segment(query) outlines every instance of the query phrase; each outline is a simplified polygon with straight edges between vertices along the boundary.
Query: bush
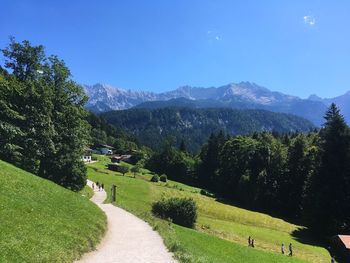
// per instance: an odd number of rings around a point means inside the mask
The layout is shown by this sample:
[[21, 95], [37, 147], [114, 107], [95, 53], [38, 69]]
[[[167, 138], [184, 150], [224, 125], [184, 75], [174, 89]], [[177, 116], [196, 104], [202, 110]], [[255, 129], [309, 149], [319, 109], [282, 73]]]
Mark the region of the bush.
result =
[[201, 189], [200, 192], [201, 195], [205, 195], [206, 196], [215, 198], [215, 194], [208, 191], [204, 189]]
[[153, 203], [152, 208], [152, 213], [157, 216], [164, 219], [170, 218], [173, 222], [182, 226], [189, 227], [193, 227], [196, 221], [197, 217], [197, 208], [196, 204], [192, 198], [169, 198], [171, 199], [156, 201], [158, 202]]
[[156, 174], [152, 176], [150, 181], [153, 182], [158, 182], [159, 180], [159, 176]]
[[164, 174], [163, 173], [160, 177], [160, 181], [165, 182], [167, 182], [167, 176]]

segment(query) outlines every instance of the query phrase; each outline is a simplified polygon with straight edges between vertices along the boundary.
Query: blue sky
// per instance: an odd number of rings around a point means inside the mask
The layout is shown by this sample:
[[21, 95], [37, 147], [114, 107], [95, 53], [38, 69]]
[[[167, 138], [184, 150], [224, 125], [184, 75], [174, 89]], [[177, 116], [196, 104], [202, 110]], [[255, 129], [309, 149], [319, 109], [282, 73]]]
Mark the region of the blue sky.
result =
[[55, 54], [64, 59], [71, 70], [76, 81], [80, 83], [91, 84], [98, 82], [111, 84], [122, 88], [160, 92], [173, 89], [183, 85], [202, 86], [218, 86], [233, 82], [251, 81], [271, 89], [303, 97], [315, 93], [323, 97], [330, 97], [342, 94], [350, 89], [350, 1], [312, 1], [292, 0], [288, 1], [212, 0], [178, 0], [78, 1], [35, 1], [1, 0], [0, 27], [0, 47], [5, 47], [8, 43], [8, 36], [12, 35], [18, 40], [28, 39], [34, 44], [43, 44], [48, 54]]

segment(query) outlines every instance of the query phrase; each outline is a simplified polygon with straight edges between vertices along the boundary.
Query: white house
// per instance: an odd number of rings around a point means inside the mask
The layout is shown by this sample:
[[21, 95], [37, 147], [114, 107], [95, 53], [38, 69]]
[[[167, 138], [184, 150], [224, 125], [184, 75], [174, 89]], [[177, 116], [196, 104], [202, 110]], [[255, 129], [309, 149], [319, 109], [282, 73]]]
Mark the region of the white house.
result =
[[91, 160], [92, 153], [92, 149], [88, 148], [85, 148], [82, 158], [83, 161], [86, 162], [91, 162], [92, 158]]

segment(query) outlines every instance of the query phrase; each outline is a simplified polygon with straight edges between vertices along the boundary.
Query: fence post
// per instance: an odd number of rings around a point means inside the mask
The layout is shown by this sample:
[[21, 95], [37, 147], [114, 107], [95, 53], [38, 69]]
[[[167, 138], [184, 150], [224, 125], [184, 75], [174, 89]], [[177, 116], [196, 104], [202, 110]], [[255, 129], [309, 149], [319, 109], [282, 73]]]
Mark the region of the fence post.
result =
[[112, 187], [111, 191], [112, 189], [112, 202], [115, 202], [116, 200], [116, 185], [113, 184]]

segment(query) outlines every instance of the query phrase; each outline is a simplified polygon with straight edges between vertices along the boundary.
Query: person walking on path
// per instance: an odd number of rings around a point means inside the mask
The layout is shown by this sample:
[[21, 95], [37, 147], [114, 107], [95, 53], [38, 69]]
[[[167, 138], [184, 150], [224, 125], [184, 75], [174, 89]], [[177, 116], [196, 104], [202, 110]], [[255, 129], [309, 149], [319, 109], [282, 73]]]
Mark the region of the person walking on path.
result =
[[281, 253], [284, 254], [285, 254], [285, 247], [284, 243], [282, 243], [281, 248]]
[[92, 188], [94, 191], [94, 183], [92, 183]]
[[255, 247], [254, 243], [254, 239], [252, 239], [251, 242], [251, 247], [255, 248], [253, 247]]
[[251, 236], [249, 236], [248, 239], [248, 246], [251, 246]]
[[291, 256], [293, 256], [293, 252], [292, 243], [290, 243], [289, 246], [289, 256], [293, 257]]
[[104, 184], [103, 183], [101, 184], [102, 190], [104, 190]]

